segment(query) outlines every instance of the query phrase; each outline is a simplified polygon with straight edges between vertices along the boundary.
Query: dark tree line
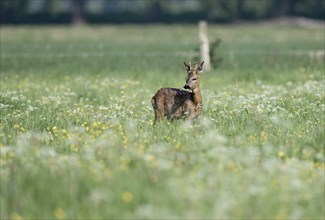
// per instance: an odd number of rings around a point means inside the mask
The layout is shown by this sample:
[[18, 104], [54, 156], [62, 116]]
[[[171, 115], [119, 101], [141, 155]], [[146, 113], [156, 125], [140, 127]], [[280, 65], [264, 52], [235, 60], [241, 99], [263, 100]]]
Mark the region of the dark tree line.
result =
[[171, 23], [181, 22], [188, 23], [204, 19], [210, 22], [223, 23], [227, 23], [242, 20], [255, 20], [272, 18], [282, 16], [300, 16], [317, 19], [325, 20], [325, 0], [100, 0], [0, 0], [0, 22], [3, 24], [37, 24], [60, 23], [73, 23], [77, 24], [88, 23], [150, 23], [154, 22]]

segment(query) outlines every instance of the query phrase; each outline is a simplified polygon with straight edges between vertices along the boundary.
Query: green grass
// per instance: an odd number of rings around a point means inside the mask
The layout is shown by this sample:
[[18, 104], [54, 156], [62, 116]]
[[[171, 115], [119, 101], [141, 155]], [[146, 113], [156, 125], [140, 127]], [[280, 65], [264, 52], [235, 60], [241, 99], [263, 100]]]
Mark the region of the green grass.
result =
[[255, 25], [209, 26], [209, 38], [223, 40], [216, 54], [222, 59], [218, 67], [208, 72], [204, 72], [201, 77], [204, 111], [199, 120], [192, 126], [187, 121], [163, 122], [154, 127], [150, 99], [160, 87], [168, 86], [179, 88], [184, 85], [186, 75], [181, 62], [195, 59], [198, 43], [196, 26], [186, 25], [169, 25], [141, 26], [126, 25], [122, 26], [100, 26], [73, 28], [63, 26], [51, 27], [1, 27], [1, 70], [0, 106], [1, 114], [0, 137], [0, 158], [1, 180], [0, 219], [75, 218], [204, 218], [223, 219], [227, 218], [286, 219], [324, 219], [324, 131], [325, 111], [324, 57], [312, 57], [309, 52], [324, 50], [324, 29]]

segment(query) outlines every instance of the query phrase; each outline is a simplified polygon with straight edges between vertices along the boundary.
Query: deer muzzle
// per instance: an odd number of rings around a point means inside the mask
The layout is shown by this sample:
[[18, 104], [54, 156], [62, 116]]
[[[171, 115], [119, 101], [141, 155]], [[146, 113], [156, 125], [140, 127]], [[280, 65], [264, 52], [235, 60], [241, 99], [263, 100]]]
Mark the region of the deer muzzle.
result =
[[189, 89], [190, 91], [190, 86], [186, 84], [183, 88], [185, 89]]

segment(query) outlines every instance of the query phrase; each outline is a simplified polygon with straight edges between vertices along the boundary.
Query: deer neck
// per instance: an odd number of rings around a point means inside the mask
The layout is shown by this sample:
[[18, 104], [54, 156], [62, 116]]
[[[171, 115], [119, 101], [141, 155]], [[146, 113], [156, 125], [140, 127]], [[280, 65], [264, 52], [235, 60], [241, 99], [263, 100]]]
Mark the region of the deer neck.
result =
[[193, 97], [195, 105], [202, 105], [202, 97], [200, 87], [195, 87], [197, 88], [193, 89]]

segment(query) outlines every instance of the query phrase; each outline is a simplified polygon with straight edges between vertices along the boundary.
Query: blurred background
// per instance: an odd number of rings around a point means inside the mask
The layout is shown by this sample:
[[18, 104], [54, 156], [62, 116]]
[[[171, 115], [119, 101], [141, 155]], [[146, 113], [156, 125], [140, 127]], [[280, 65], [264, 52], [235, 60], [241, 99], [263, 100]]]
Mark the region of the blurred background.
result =
[[202, 19], [214, 23], [229, 23], [243, 21], [252, 21], [264, 19], [293, 16], [324, 20], [325, 16], [325, 0], [206, 0], [202, 1], [198, 0], [131, 0], [32, 0], [0, 0], [0, 19], [1, 24], [66, 24], [70, 23], [75, 24], [118, 23], [192, 23]]

